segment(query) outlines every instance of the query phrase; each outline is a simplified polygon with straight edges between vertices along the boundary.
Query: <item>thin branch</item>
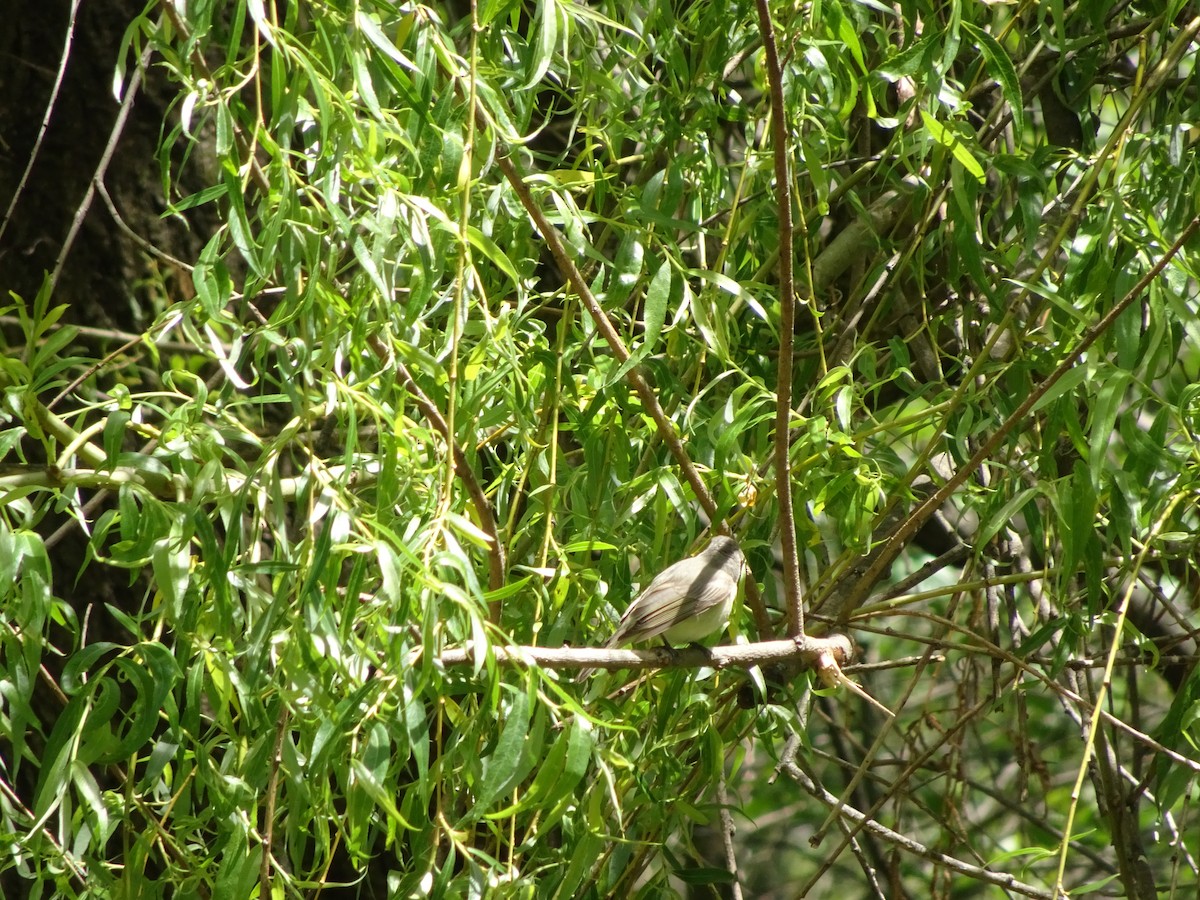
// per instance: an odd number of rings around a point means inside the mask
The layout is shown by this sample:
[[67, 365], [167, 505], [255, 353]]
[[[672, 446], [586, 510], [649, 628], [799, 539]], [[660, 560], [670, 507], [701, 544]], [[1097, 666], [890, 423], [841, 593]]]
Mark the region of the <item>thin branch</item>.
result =
[[[204, 351], [196, 345], [185, 341], [169, 341], [162, 337], [154, 337], [149, 334], [150, 328], [146, 333], [138, 334], [121, 330], [77, 325], [70, 323], [56, 322], [45, 327], [45, 333], [49, 334], [65, 328], [73, 328], [77, 337], [100, 341], [119, 341], [131, 344], [138, 341], [152, 343], [159, 351], [196, 354]], [[21, 323], [18, 317], [0, 315], [0, 326], [20, 327]], [[175, 326], [171, 323], [170, 327], [157, 329], [161, 335], [166, 335]]]
[[45, 136], [60, 93], [71, 52], [80, 0], [72, 0], [68, 18], [62, 51], [60, 55], [59, 65], [38, 133], [24, 169], [0, 224], [0, 243], [12, 217], [18, 202], [24, 191], [33, 168], [44, 142]]
[[777, 375], [775, 428], [773, 449], [776, 490], [779, 506], [779, 527], [789, 634], [800, 635], [804, 630], [804, 623], [789, 458], [789, 430], [791, 419], [795, 301], [792, 206], [788, 165], [788, 146], [781, 70], [768, 0], [756, 0], [771, 100], [771, 122], [779, 227], [779, 272], [780, 340]]
[[732, 900], [742, 900], [743, 894], [739, 878], [739, 870], [734, 839], [736, 829], [732, 813], [733, 803], [730, 796], [724, 766], [717, 774], [718, 781], [716, 786], [722, 843], [725, 859], [726, 868], [732, 877], [732, 882], [729, 889]]
[[279, 788], [280, 773], [283, 765], [282, 750], [290, 719], [288, 708], [284, 703], [277, 724], [277, 729], [270, 764], [270, 772], [266, 794], [266, 801], [262, 835], [263, 850], [260, 871], [261, 896], [266, 896], [270, 894], [271, 878], [271, 864], [274, 858], [272, 851], [274, 844], [274, 835]]
[[[1150, 751], [1200, 774], [1200, 761], [1191, 759], [1169, 748], [1146, 733], [1141, 731], [1044, 673], [1035, 663], [1041, 657], [1022, 658], [948, 618], [925, 612], [918, 614], [910, 610], [897, 610], [894, 615], [919, 617], [942, 626], [945, 630], [959, 634], [970, 643], [963, 645], [951, 645], [944, 641], [907, 634], [902, 635], [892, 628], [877, 629], [857, 623], [856, 628], [924, 644], [942, 650], [954, 650], [960, 652], [978, 651], [999, 658], [1020, 672], [1037, 680], [1051, 692], [1068, 701], [1084, 713], [1090, 714], [1095, 711], [1105, 723], [1129, 736], [1146, 747]], [[1085, 667], [1068, 665], [1064, 668], [1071, 670]], [[1045, 662], [1057, 666], [1057, 659], [1050, 659]], [[897, 708], [903, 707], [904, 702], [898, 702]]]
[[[1089, 719], [1083, 751], [1069, 805], [1058, 856], [1059, 860], [1056, 887], [1065, 896], [1064, 879], [1071, 843], [1072, 831], [1084, 782], [1092, 768], [1091, 764], [1100, 732], [1101, 713], [1111, 688], [1113, 669], [1122, 645], [1122, 637], [1131, 601], [1137, 582], [1131, 578], [1116, 608], [1117, 616], [1105, 668]], [[1153, 524], [1149, 535], [1134, 565], [1135, 571], [1141, 569], [1150, 547], [1171, 521], [1175, 509], [1182, 501], [1195, 499], [1189, 493], [1181, 493], [1174, 496]], [[1142, 882], [1134, 876], [1132, 859], [1139, 858], [1136, 853], [1125, 856], [1121, 850], [1130, 850], [1129, 845], [1120, 840], [1124, 828], [1114, 827], [1114, 844], [1122, 861], [1121, 871], [1126, 888], [1131, 893], [1137, 892], [1137, 896], [1145, 896]], [[1121, 816], [1125, 806], [1124, 797], [1120, 797], [1119, 808], [1111, 812], [1114, 817]], [[1101, 794], [1102, 788], [1097, 786], [1097, 793]]]
[[139, 92], [144, 70], [148, 64], [153, 45], [147, 44], [130, 79], [125, 96], [101, 157], [76, 212], [62, 246], [50, 279], [51, 290], [56, 285], [95, 196], [96, 186], [104, 180], [120, 137], [123, 132], [134, 102]]

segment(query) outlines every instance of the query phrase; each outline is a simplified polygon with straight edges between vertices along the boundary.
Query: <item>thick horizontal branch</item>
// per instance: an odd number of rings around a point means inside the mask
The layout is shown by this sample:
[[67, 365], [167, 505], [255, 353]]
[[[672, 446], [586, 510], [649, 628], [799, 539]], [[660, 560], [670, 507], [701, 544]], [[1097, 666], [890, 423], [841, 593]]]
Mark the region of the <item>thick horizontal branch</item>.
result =
[[[832, 663], [840, 667], [852, 661], [853, 649], [850, 640], [842, 634], [821, 638], [803, 635], [793, 639], [768, 641], [743, 645], [720, 646], [709, 649], [694, 646], [677, 649], [661, 647], [644, 650], [589, 648], [554, 648], [523, 646], [493, 646], [490, 651], [501, 664], [536, 665], [546, 668], [563, 669], [601, 668], [609, 669], [697, 668], [702, 666], [747, 668], [788, 661], [798, 661], [802, 668], [822, 669]], [[475, 642], [468, 642], [465, 647], [445, 650], [439, 658], [446, 667], [472, 665], [476, 662]]]

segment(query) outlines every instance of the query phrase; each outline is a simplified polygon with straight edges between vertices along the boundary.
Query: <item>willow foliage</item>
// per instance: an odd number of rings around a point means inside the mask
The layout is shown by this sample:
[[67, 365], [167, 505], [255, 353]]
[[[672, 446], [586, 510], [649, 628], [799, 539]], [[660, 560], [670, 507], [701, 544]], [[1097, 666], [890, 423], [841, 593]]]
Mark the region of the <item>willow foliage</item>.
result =
[[[1115, 884], [1129, 897], [1194, 892], [1198, 876], [1195, 640], [1197, 444], [1197, 12], [1192, 4], [855, 2], [771, 6], [784, 107], [773, 109], [761, 18], [747, 3], [482, 0], [426, 6], [379, 1], [190, 3], [153, 3], [129, 28], [115, 81], [122, 98], [144, 77], [172, 91], [159, 154], [167, 217], [215, 213], [219, 224], [119, 366], [66, 326], [52, 277], [39, 296], [10, 298], [0, 431], [0, 749], [5, 883], [62, 896], [641, 896], [742, 891], [747, 896], [948, 896], [993, 885], [1033, 898]], [[785, 594], [778, 577], [779, 487], [774, 473], [783, 258], [795, 261], [795, 342], [786, 441], [807, 630], [851, 634], [868, 669], [850, 673], [894, 718], [846, 690], [827, 693], [804, 672], [663, 669], [626, 688], [610, 674], [580, 683], [568, 667], [499, 661], [492, 646], [598, 646], [640, 584], [703, 540], [708, 515], [679, 447], [746, 551], [757, 589], [731, 625], [742, 642], [786, 635]], [[52, 532], [65, 518], [88, 545], [67, 576]], [[119, 572], [127, 591], [92, 604], [78, 586]], [[775, 171], [783, 149], [795, 229], [782, 228]], [[447, 652], [470, 647], [472, 665], [449, 665]], [[771, 116], [782, 116], [787, 147], [772, 140]]]

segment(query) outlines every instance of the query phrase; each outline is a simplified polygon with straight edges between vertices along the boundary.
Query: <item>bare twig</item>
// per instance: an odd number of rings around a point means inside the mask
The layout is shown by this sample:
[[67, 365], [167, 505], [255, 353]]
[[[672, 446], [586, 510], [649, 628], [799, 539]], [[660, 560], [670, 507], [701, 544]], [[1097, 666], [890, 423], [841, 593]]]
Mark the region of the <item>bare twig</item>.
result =
[[95, 196], [96, 186], [104, 180], [120, 137], [123, 132], [133, 105], [140, 89], [143, 73], [151, 54], [152, 46], [147, 44], [128, 83], [125, 96], [103, 152], [69, 228], [49, 280], [52, 287], [56, 285]]
[[730, 888], [730, 896], [735, 900], [742, 900], [743, 895], [738, 875], [739, 871], [738, 867], [736, 850], [733, 839], [736, 830], [732, 814], [732, 805], [729, 794], [724, 768], [718, 773], [717, 795], [719, 806], [720, 828], [723, 848], [725, 855], [726, 868], [733, 878]]
[[811, 795], [831, 808], [838, 807], [842, 816], [876, 837], [889, 842], [899, 848], [969, 878], [1000, 886], [1010, 891], [1041, 900], [1054, 900], [1055, 895], [1051, 892], [1020, 881], [1006, 873], [989, 870], [934, 850], [871, 819], [853, 807], [848, 806], [833, 794], [817, 785], [802, 769], [795, 760], [795, 751], [800, 745], [796, 742], [787, 756], [781, 761], [779, 769]]
[[72, 0], [67, 22], [63, 47], [59, 61], [59, 65], [34, 145], [30, 152], [24, 169], [8, 205], [3, 220], [0, 220], [0, 242], [22, 195], [43, 144], [50, 120], [56, 106], [70, 57], [80, 0]]

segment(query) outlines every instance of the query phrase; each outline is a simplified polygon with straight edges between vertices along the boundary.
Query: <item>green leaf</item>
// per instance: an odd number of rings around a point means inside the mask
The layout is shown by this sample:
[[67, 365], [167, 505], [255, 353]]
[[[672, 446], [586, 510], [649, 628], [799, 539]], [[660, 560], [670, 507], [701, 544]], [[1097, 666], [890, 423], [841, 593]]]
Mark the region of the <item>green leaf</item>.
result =
[[228, 205], [228, 229], [233, 242], [246, 262], [255, 274], [261, 277], [265, 274], [260, 257], [260, 249], [256, 243], [241, 191], [239, 187], [237, 174], [226, 169], [226, 177]]
[[647, 288], [643, 314], [645, 331], [642, 346], [652, 352], [656, 346], [664, 323], [672, 286], [673, 268], [669, 260], [664, 260], [655, 272]]
[[[354, 20], [356, 26], [372, 45], [382, 52], [390, 59], [404, 68], [419, 72], [417, 66], [400, 51], [387, 37], [373, 15], [360, 9], [356, 9]], [[327, 119], [333, 121], [336, 117], [329, 115]]]
[[538, 0], [536, 17], [537, 25], [536, 40], [533, 46], [534, 54], [531, 60], [531, 70], [528, 78], [523, 87], [524, 91], [533, 88], [541, 82], [548, 72], [558, 47], [559, 37], [559, 16], [557, 3], [553, 0]]
[[108, 414], [103, 433], [103, 443], [105, 455], [105, 465], [111, 472], [115, 469], [118, 458], [123, 450], [124, 442], [127, 435], [127, 428], [131, 417], [129, 413], [123, 410], [114, 410]]
[[1040, 411], [1053, 403], [1066, 394], [1073, 393], [1088, 376], [1087, 368], [1083, 366], [1078, 366], [1069, 370], [1056, 381], [1054, 385], [1038, 398], [1031, 410], [1031, 414]]
[[521, 286], [521, 277], [512, 262], [494, 242], [475, 226], [468, 226], [466, 232], [468, 239], [472, 246], [479, 250], [492, 262], [513, 282], [514, 286]]
[[998, 533], [1001, 528], [1017, 524], [1014, 520], [1031, 501], [1042, 493], [1040, 487], [1034, 486], [1020, 490], [982, 524], [977, 535], [974, 540], [975, 545], [980, 548], [985, 547]]
[[884, 65], [877, 68], [877, 73], [882, 77], [895, 82], [901, 78], [918, 76], [928, 64], [929, 56], [937, 47], [932, 35], [927, 35], [910, 46], [890, 58]]
[[611, 272], [604, 304], [610, 308], [621, 307], [629, 296], [641, 275], [644, 263], [644, 245], [631, 235], [626, 235], [619, 247]]
[[395, 804], [395, 792], [386, 787], [380, 773], [371, 769], [360, 759], [352, 759], [351, 764], [351, 769], [359, 785], [378, 808], [384, 811], [388, 818], [408, 830], [416, 830], [415, 826], [406, 819]]
[[91, 693], [86, 691], [75, 695], [58, 716], [42, 751], [40, 768], [33, 796], [32, 809], [36, 817], [46, 816], [59, 805], [67, 794], [70, 770], [76, 754], [76, 743], [86, 713], [91, 704]]
[[933, 139], [950, 150], [955, 159], [972, 175], [981, 183], [985, 182], [986, 178], [983, 168], [967, 146], [956, 134], [929, 114], [927, 110], [921, 109], [921, 116], [926, 129]]
[[990, 71], [1000, 86], [1002, 93], [1012, 114], [1014, 137], [1019, 146], [1023, 140], [1025, 128], [1024, 109], [1024, 101], [1017, 72], [1010, 58], [996, 39], [988, 32], [964, 20], [961, 28], [972, 37], [984, 58]]
[[224, 182], [203, 189], [170, 204], [171, 212], [183, 212], [218, 200], [227, 193], [228, 187]]
[[534, 683], [531, 677], [526, 682], [526, 690], [522, 691], [507, 685], [503, 685], [510, 697], [503, 727], [494, 751], [482, 760], [483, 770], [474, 806], [460, 824], [464, 824], [477, 819], [485, 813], [495, 800], [507, 794], [517, 782], [529, 735], [529, 727], [533, 710], [532, 695]]
[[1089, 467], [1092, 484], [1097, 491], [1102, 488], [1102, 474], [1111, 462], [1110, 456], [1115, 432], [1116, 419], [1125, 400], [1127, 388], [1132, 378], [1131, 374], [1124, 370], [1106, 367], [1100, 380], [1096, 399], [1091, 408], [1089, 450]]

